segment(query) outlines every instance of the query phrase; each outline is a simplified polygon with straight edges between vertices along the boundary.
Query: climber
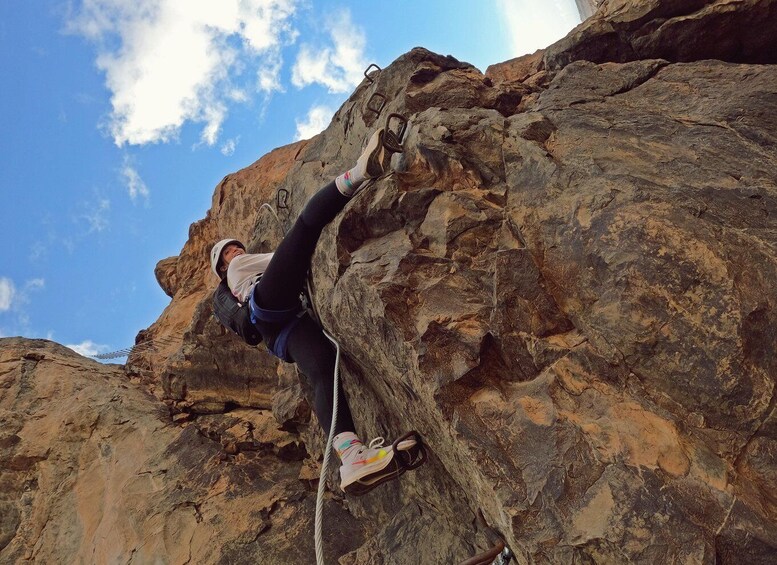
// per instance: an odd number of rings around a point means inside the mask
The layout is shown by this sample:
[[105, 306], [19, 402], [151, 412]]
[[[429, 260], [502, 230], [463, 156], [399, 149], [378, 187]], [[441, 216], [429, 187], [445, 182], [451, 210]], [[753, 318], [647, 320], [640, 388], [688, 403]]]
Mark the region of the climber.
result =
[[[392, 153], [398, 149], [384, 142], [384, 129], [379, 129], [371, 137], [354, 167], [323, 187], [310, 198], [293, 226], [273, 253], [249, 254], [241, 241], [226, 238], [213, 245], [210, 256], [212, 271], [223, 280], [214, 294], [214, 310], [221, 323], [239, 334], [248, 343], [256, 346], [262, 339], [272, 354], [287, 362], [294, 362], [311, 384], [315, 414], [325, 433], [329, 431], [332, 420], [334, 374], [336, 355], [321, 328], [307, 313], [300, 300], [311, 258], [322, 230], [344, 207], [366, 180], [381, 176], [387, 169]], [[338, 406], [333, 446], [341, 461], [340, 474], [343, 491], [360, 494], [400, 474], [403, 470], [395, 456], [396, 450], [409, 451], [417, 445], [411, 437], [384, 448], [381, 437], [365, 446], [358, 435], [341, 386], [338, 390]]]

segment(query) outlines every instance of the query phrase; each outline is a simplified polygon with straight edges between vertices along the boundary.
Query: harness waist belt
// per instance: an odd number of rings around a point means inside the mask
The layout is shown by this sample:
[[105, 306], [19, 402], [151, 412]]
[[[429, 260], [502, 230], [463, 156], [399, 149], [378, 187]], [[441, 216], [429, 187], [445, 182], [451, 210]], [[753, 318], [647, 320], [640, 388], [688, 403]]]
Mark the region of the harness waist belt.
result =
[[280, 325], [283, 325], [271, 348], [268, 342], [268, 350], [277, 357], [286, 362], [293, 362], [288, 355], [288, 341], [290, 334], [306, 313], [306, 311], [299, 305], [289, 309], [283, 310], [272, 310], [259, 307], [254, 300], [254, 293], [250, 292], [249, 305], [251, 322], [255, 324], [259, 321]]

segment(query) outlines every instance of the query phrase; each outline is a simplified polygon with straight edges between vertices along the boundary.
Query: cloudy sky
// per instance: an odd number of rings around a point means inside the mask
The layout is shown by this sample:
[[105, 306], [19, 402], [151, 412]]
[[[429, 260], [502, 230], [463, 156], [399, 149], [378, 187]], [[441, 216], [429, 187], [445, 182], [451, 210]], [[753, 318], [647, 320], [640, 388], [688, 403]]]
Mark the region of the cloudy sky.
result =
[[416, 45], [450, 55], [480, 68], [548, 46], [580, 22], [574, 0], [438, 0], [396, 2], [313, 0], [45, 0], [26, 2], [12, 0], [0, 3], [0, 160], [0, 219], [4, 245], [0, 247], [0, 335], [51, 339], [89, 355], [132, 346], [137, 332], [151, 325], [170, 301], [155, 282], [153, 269], [159, 259], [178, 254], [187, 238], [189, 225], [205, 216], [216, 184], [227, 174], [247, 166], [271, 149], [319, 133], [359, 82], [369, 63], [385, 66]]

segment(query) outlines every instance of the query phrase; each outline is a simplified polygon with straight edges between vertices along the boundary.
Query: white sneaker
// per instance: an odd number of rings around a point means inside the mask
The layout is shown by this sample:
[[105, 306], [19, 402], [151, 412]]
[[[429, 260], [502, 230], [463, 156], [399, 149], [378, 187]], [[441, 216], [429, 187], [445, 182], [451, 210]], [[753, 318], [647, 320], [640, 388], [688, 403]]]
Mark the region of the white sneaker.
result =
[[372, 440], [368, 446], [357, 444], [347, 450], [342, 454], [340, 471], [341, 481], [340, 487], [344, 490], [348, 486], [362, 479], [381, 473], [392, 461], [394, 457], [392, 446], [384, 447], [384, 440], [381, 436]]
[[382, 175], [385, 171], [387, 163], [386, 156], [390, 157], [383, 144], [384, 129], [380, 128], [374, 132], [368, 141], [366, 146], [362, 153], [358, 159], [354, 171], [355, 177], [360, 180], [365, 179], [376, 178]]

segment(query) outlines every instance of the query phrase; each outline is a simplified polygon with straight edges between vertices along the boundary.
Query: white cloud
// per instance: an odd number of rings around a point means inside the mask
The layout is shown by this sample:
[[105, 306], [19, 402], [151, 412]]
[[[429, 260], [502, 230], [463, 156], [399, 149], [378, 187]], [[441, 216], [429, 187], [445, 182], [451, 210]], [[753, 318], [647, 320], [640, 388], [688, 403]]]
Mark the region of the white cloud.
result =
[[295, 35], [290, 23], [297, 0], [82, 0], [80, 7], [70, 18], [67, 29], [94, 42], [98, 46], [97, 67], [105, 73], [107, 86], [111, 93], [112, 110], [107, 127], [117, 145], [165, 142], [176, 138], [183, 124], [189, 121], [203, 123], [202, 140], [211, 145], [215, 143], [227, 113], [225, 101], [234, 99], [235, 86], [246, 60], [256, 61], [267, 75], [260, 81], [270, 86], [278, 82], [280, 47]]
[[150, 191], [131, 162], [129, 156], [125, 155], [121, 173], [126, 183], [129, 196], [134, 203], [139, 196], [142, 196], [147, 202], [150, 195]]
[[45, 279], [41, 278], [36, 278], [30, 280], [26, 282], [24, 287], [25, 291], [38, 290], [42, 290], [45, 286]]
[[364, 53], [366, 42], [364, 32], [352, 22], [350, 12], [345, 10], [336, 15], [326, 26], [333, 43], [333, 47], [325, 47], [303, 44], [292, 71], [292, 83], [299, 88], [316, 83], [326, 86], [331, 93], [348, 92], [360, 83], [367, 65]]
[[107, 351], [108, 347], [109, 346], [97, 344], [90, 340], [84, 340], [82, 343], [65, 345], [65, 347], [69, 348], [80, 354], [80, 355], [89, 357], [94, 356]]
[[285, 92], [280, 80], [280, 75], [283, 64], [283, 60], [278, 50], [267, 54], [257, 71], [257, 88], [262, 92], [268, 95], [274, 92]]
[[48, 249], [46, 245], [42, 241], [38, 241], [31, 244], [30, 253], [29, 257], [31, 261], [36, 261], [43, 257], [46, 253]]
[[[108, 214], [110, 210], [110, 200], [98, 197], [93, 201], [89, 202], [85, 202], [81, 205], [85, 210], [78, 215], [76, 219], [85, 221], [88, 227], [87, 233], [101, 232], [109, 226]], [[73, 247], [73, 243], [66, 238], [61, 241], [72, 253]]]
[[249, 96], [245, 90], [238, 88], [232, 88], [227, 94], [228, 99], [235, 102], [245, 102], [249, 100]]
[[12, 280], [6, 277], [0, 277], [0, 312], [6, 311], [10, 309], [13, 303], [16, 292], [15, 286]]
[[295, 140], [309, 139], [322, 131], [328, 126], [335, 111], [328, 107], [320, 105], [311, 108], [309, 111], [305, 121], [296, 120], [297, 132], [296, 130]]
[[570, 30], [580, 23], [580, 17], [575, 2], [571, 0], [497, 0], [497, 6], [500, 11], [511, 42], [511, 49], [514, 56], [519, 56], [531, 53], [539, 49], [543, 49], [565, 36]]
[[236, 138], [227, 140], [222, 146], [220, 150], [222, 154], [226, 156], [230, 156], [234, 154], [237, 145], [239, 142], [240, 138], [239, 136]]
[[42, 290], [45, 286], [45, 280], [41, 278], [29, 279], [19, 290], [11, 279], [7, 277], [0, 277], [0, 312], [14, 310], [23, 322], [26, 315], [21, 309], [23, 305], [29, 302], [29, 293], [33, 291]]

